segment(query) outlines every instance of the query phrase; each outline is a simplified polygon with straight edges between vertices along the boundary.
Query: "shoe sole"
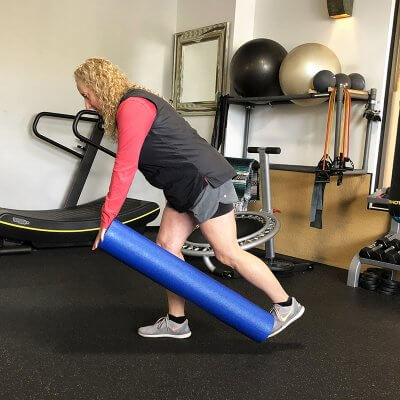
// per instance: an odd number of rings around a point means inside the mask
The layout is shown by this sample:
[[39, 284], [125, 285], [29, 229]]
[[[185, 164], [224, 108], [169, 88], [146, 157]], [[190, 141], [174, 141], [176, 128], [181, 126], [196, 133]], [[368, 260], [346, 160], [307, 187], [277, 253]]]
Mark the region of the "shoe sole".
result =
[[150, 338], [161, 338], [165, 337], [179, 339], [183, 339], [188, 338], [191, 336], [191, 332], [184, 334], [180, 335], [168, 334], [154, 334], [156, 335], [150, 334], [145, 334], [138, 332], [139, 335], [143, 337]]
[[268, 336], [268, 339], [278, 334], [297, 320], [303, 315], [305, 311], [305, 307], [303, 306], [301, 306], [300, 312], [291, 320], [285, 325], [283, 325], [280, 329], [273, 333]]

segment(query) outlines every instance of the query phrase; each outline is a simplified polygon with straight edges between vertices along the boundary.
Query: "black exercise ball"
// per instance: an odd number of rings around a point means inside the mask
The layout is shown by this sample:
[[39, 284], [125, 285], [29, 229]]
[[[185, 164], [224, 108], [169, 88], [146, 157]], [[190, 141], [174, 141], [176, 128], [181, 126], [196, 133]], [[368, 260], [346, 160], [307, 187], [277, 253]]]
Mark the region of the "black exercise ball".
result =
[[351, 81], [351, 88], [357, 90], [364, 90], [365, 86], [365, 79], [361, 74], [357, 73], [352, 73], [348, 75]]
[[348, 75], [347, 75], [343, 73], [339, 73], [335, 75], [336, 77], [336, 85], [338, 86], [341, 84], [348, 89], [351, 88], [351, 81]]
[[279, 79], [279, 73], [280, 65], [288, 52], [278, 43], [269, 39], [260, 38], [249, 41], [244, 44], [237, 50], [232, 59], [230, 66], [230, 75], [232, 86], [236, 93], [241, 96], [250, 97], [282, 95]]
[[332, 88], [336, 86], [336, 78], [335, 74], [331, 71], [327, 70], [321, 70], [314, 76], [313, 81], [313, 86], [316, 91], [321, 92], [327, 92], [329, 87], [333, 87]]

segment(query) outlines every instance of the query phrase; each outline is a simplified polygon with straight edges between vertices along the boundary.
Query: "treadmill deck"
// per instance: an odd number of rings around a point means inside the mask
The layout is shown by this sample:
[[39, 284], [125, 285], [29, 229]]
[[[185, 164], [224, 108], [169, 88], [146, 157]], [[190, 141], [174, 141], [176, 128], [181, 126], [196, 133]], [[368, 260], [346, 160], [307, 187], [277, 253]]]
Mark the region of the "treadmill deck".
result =
[[[97, 200], [84, 204], [64, 209], [44, 210], [17, 210], [0, 208], [0, 238], [32, 243], [36, 247], [75, 246], [81, 242], [85, 245], [94, 239], [100, 226], [100, 218], [101, 208], [104, 202], [104, 197]], [[140, 232], [146, 225], [158, 216], [160, 208], [156, 203], [147, 201], [127, 198], [116, 219]]]

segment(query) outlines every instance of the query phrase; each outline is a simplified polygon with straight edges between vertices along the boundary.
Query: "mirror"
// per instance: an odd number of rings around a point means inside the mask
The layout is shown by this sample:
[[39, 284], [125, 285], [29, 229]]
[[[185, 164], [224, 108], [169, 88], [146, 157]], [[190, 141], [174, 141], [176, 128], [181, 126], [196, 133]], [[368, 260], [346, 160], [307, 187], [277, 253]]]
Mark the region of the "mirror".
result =
[[229, 23], [221, 23], [201, 28], [187, 31], [175, 34], [174, 49], [173, 88], [173, 94], [172, 98], [174, 106], [179, 113], [183, 115], [215, 115], [217, 96], [220, 94], [225, 94], [227, 75], [227, 56], [229, 27]]

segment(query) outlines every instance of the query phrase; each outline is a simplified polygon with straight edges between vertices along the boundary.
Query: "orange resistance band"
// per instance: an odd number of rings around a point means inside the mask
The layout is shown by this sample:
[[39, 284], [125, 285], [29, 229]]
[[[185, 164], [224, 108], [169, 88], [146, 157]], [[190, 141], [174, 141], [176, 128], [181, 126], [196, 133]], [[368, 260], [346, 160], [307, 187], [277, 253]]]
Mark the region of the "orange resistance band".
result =
[[330, 138], [331, 127], [333, 111], [334, 111], [334, 107], [336, 95], [336, 89], [334, 88], [331, 93], [330, 95], [328, 107], [328, 115], [326, 129], [326, 135], [324, 149], [323, 161], [322, 170], [325, 170], [326, 166], [326, 160], [329, 152]]
[[346, 90], [348, 95], [347, 110], [347, 142], [346, 157], [349, 158], [350, 142], [350, 129], [351, 111], [351, 96], [349, 91], [347, 90]]
[[350, 134], [350, 119], [351, 101], [351, 97], [350, 93], [348, 89], [344, 89], [344, 93], [343, 124], [341, 128], [341, 141], [340, 145], [341, 153], [341, 160], [343, 161], [345, 157], [349, 157]]
[[[350, 126], [351, 104], [351, 97], [350, 93], [348, 89], [344, 89], [344, 106], [342, 112], [342, 123], [340, 129], [340, 137], [339, 148], [341, 152], [340, 157], [343, 162], [345, 157], [349, 158], [350, 140]], [[330, 149], [330, 139], [332, 127], [335, 106], [336, 92], [336, 88], [334, 88], [331, 93], [329, 100], [328, 109], [328, 115], [326, 129], [326, 135], [324, 147], [324, 152], [322, 170], [325, 170], [326, 166], [326, 161], [329, 154]]]

